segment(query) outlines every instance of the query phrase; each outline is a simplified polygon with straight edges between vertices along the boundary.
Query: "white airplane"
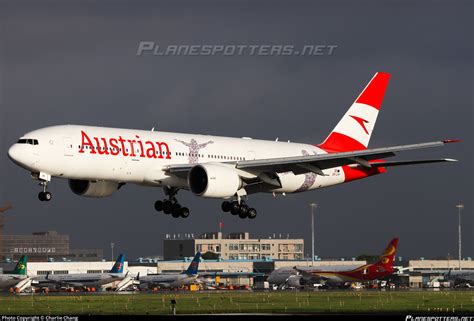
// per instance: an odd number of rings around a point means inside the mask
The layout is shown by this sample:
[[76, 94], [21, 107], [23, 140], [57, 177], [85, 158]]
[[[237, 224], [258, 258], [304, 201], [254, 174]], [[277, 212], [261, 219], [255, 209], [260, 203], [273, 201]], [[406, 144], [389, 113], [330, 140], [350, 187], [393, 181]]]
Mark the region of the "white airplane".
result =
[[444, 274], [444, 280], [451, 281], [452, 281], [457, 285], [464, 285], [469, 287], [474, 284], [474, 270], [454, 270], [450, 269], [447, 273]]
[[[390, 77], [389, 73], [377, 72], [323, 143], [317, 145], [252, 139], [247, 137], [237, 138], [190, 134], [72, 125], [52, 126], [28, 132], [9, 148], [8, 155], [12, 161], [30, 172], [33, 179], [39, 180], [42, 190], [38, 196], [41, 201], [50, 201], [52, 196], [46, 188], [52, 177], [67, 178], [72, 191], [76, 194], [87, 197], [105, 197], [111, 195], [127, 183], [164, 188], [167, 199], [155, 201], [155, 209], [176, 217], [188, 217], [189, 209], [180, 205], [176, 198], [178, 190], [183, 189], [205, 198], [231, 199], [222, 203], [222, 209], [242, 218], [255, 218], [258, 212], [243, 201], [250, 194], [259, 192], [274, 193], [296, 193], [345, 183], [383, 173], [391, 166], [456, 161], [452, 159], [438, 159], [403, 161], [384, 161], [389, 157], [395, 156], [398, 152], [442, 146], [458, 140], [445, 140], [408, 145], [367, 149]], [[315, 126], [314, 121], [307, 125]]]
[[27, 255], [23, 255], [19, 260], [11, 274], [0, 274], [0, 289], [17, 288], [19, 284], [24, 283], [29, 280], [27, 273]]
[[125, 256], [121, 253], [108, 273], [85, 273], [63, 274], [40, 276], [33, 277], [33, 286], [40, 288], [88, 288], [97, 287], [117, 281], [121, 281], [128, 276], [123, 273], [124, 263]]
[[278, 268], [271, 273], [267, 279], [269, 283], [277, 285], [281, 288], [287, 286], [297, 288], [301, 288], [310, 284], [321, 283], [334, 286], [347, 283], [371, 281], [381, 279], [394, 273], [396, 270], [393, 265], [396, 250], [398, 243], [398, 238], [393, 238], [377, 261], [371, 264], [365, 264], [361, 266], [337, 266], [299, 267], [295, 266], [291, 268], [287, 267]]
[[139, 275], [135, 278], [140, 284], [140, 286], [147, 287], [150, 289], [156, 286], [164, 288], [176, 288], [185, 285], [193, 284], [197, 279], [198, 277], [199, 261], [200, 263], [201, 253], [197, 252], [190, 264], [187, 270], [181, 273], [169, 273], [151, 274], [140, 277]]

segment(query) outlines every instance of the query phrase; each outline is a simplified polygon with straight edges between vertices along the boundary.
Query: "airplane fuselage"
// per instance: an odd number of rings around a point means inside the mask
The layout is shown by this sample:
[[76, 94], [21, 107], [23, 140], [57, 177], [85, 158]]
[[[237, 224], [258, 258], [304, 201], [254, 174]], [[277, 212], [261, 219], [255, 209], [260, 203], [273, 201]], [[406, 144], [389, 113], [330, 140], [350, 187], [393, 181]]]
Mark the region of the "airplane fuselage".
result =
[[80, 274], [71, 274], [59, 275], [41, 276], [33, 277], [33, 284], [40, 287], [44, 286], [63, 287], [61, 286], [76, 287], [96, 287], [117, 281], [121, 280], [126, 276], [122, 273], [84, 273]]
[[[245, 160], [262, 159], [309, 155], [327, 154], [324, 150], [313, 145], [242, 138], [234, 138], [215, 136], [125, 129], [69, 125], [42, 128], [28, 133], [10, 148], [9, 153], [16, 163], [28, 170], [37, 173], [45, 173], [54, 177], [85, 180], [99, 180], [157, 186], [172, 186], [183, 189], [188, 189], [188, 180], [168, 175], [163, 169], [168, 165], [215, 163], [233, 164]], [[266, 192], [288, 193], [304, 191], [343, 183], [351, 170], [350, 166], [342, 166], [329, 169], [323, 171], [326, 177], [310, 173], [295, 175], [291, 172], [280, 173], [281, 188], [270, 189]], [[23, 143], [30, 140], [38, 144]], [[382, 171], [377, 169], [374, 174]]]
[[27, 279], [29, 277], [25, 275], [9, 274], [2, 274], [4, 275], [0, 275], [0, 289], [8, 289], [11, 287], [13, 287], [23, 280]]
[[169, 288], [179, 287], [179, 286], [192, 284], [197, 279], [197, 275], [177, 274], [157, 274], [155, 275], [147, 275], [139, 278], [140, 284], [148, 284], [148, 287], [154, 286], [171, 287]]
[[317, 145], [252, 139], [247, 137], [239, 138], [205, 135], [74, 125], [63, 125], [44, 128], [27, 133], [9, 149], [8, 154], [12, 161], [31, 172], [33, 178], [39, 180], [43, 189], [38, 195], [39, 201], [50, 201], [53, 195], [47, 189], [48, 182], [54, 177], [69, 179], [70, 188], [75, 194], [88, 197], [105, 197], [111, 195], [127, 182], [147, 186], [163, 187], [167, 198], [155, 201], [155, 210], [170, 214], [175, 218], [189, 216], [190, 210], [179, 203], [176, 195], [179, 190], [189, 190], [195, 195], [206, 198], [226, 199], [221, 206], [222, 210], [243, 218], [255, 219], [258, 211], [246, 203], [246, 196], [255, 193], [297, 193], [335, 185], [383, 173], [387, 167], [418, 164], [456, 161], [452, 159], [439, 159], [404, 161], [385, 161], [397, 153], [403, 151], [442, 146], [458, 140], [447, 140], [418, 144], [377, 148], [368, 148], [369, 144], [390, 77], [388, 73], [378, 71], [323, 142]]

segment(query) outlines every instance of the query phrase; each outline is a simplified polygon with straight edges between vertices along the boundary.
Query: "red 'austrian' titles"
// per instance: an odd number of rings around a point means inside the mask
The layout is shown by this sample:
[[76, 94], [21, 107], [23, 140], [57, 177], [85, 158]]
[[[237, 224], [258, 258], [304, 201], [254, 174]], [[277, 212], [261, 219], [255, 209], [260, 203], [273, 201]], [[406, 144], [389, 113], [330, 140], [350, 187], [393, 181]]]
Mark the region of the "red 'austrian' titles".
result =
[[[85, 153], [84, 148], [88, 145], [90, 154], [109, 155], [116, 156], [120, 154], [124, 156], [148, 158], [171, 159], [171, 153], [168, 144], [164, 142], [155, 142], [147, 141], [143, 142], [138, 135], [134, 135], [136, 139], [125, 139], [121, 136], [115, 138], [93, 137], [92, 141], [85, 131], [81, 131], [82, 141], [80, 146], [79, 153]], [[137, 147], [138, 149], [137, 154], [136, 153]]]

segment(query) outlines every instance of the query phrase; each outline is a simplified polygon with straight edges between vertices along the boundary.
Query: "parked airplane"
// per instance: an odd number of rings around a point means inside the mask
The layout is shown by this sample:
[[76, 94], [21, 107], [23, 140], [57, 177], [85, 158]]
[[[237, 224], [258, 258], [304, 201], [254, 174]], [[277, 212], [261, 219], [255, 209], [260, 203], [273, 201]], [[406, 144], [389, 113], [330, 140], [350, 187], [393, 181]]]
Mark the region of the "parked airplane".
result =
[[67, 178], [72, 191], [78, 195], [88, 197], [105, 197], [111, 195], [127, 183], [164, 188], [166, 199], [155, 201], [155, 209], [176, 217], [189, 217], [189, 209], [180, 205], [176, 197], [179, 189], [189, 190], [197, 196], [208, 198], [231, 199], [222, 203], [222, 210], [243, 218], [255, 218], [258, 212], [246, 204], [242, 198], [256, 192], [277, 193], [296, 193], [340, 184], [384, 173], [388, 167], [415, 164], [456, 161], [452, 159], [441, 159], [398, 161], [384, 161], [389, 157], [395, 156], [398, 152], [442, 146], [458, 140], [445, 140], [408, 145], [367, 149], [389, 80], [390, 74], [378, 71], [323, 143], [316, 145], [251, 139], [247, 137], [235, 138], [190, 134], [71, 125], [53, 126], [40, 129], [27, 133], [9, 148], [8, 155], [13, 162], [31, 172], [32, 178], [39, 181], [43, 190], [37, 195], [41, 201], [50, 201], [53, 195], [46, 188], [52, 177]]
[[149, 289], [154, 287], [171, 288], [176, 288], [185, 285], [193, 284], [196, 280], [198, 276], [198, 271], [201, 254], [200, 252], [197, 252], [189, 266], [187, 270], [183, 272], [178, 274], [174, 273], [169, 273], [151, 274], [144, 276], [137, 276], [136, 280], [140, 282], [140, 286], [147, 286]]
[[33, 277], [33, 286], [41, 288], [47, 287], [60, 288], [90, 288], [97, 287], [117, 281], [123, 280], [127, 275], [123, 273], [124, 259], [124, 255], [120, 254], [109, 273], [86, 273], [64, 274], [58, 274]]
[[444, 280], [449, 281], [453, 281], [455, 285], [464, 285], [469, 287], [474, 286], [474, 270], [451, 270], [451, 269], [446, 273], [444, 275]]
[[16, 287], [19, 283], [28, 279], [27, 272], [27, 257], [28, 256], [24, 255], [19, 260], [11, 274], [0, 274], [0, 289], [9, 289], [13, 287]]
[[341, 267], [305, 267], [281, 268], [277, 269], [270, 274], [267, 280], [269, 283], [278, 285], [282, 287], [286, 286], [291, 287], [303, 287], [312, 283], [323, 283], [328, 285], [335, 284], [343, 284], [347, 282], [364, 282], [383, 278], [395, 272], [393, 265], [394, 258], [398, 242], [398, 238], [394, 238], [389, 244], [377, 262], [372, 264], [366, 264], [355, 268]]

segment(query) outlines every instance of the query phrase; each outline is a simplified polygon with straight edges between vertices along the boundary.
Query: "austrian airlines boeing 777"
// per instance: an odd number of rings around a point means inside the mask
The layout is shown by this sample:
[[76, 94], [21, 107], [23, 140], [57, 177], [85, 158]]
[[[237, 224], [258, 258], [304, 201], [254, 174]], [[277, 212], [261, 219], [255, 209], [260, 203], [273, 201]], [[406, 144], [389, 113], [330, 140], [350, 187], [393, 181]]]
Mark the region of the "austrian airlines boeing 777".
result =
[[248, 206], [243, 200], [247, 195], [258, 192], [277, 193], [295, 193], [339, 184], [383, 173], [387, 167], [414, 164], [455, 161], [451, 159], [438, 159], [407, 161], [384, 161], [402, 151], [442, 146], [455, 140], [447, 140], [416, 144], [381, 148], [367, 149], [390, 77], [388, 73], [380, 72], [375, 75], [323, 143], [317, 145], [272, 141], [255, 140], [250, 138], [235, 138], [190, 134], [71, 125], [53, 126], [29, 132], [22, 137], [9, 149], [8, 154], [12, 161], [31, 172], [33, 179], [38, 180], [43, 189], [38, 196], [41, 201], [48, 201], [52, 198], [47, 186], [52, 177], [67, 178], [72, 191], [79, 195], [89, 197], [103, 197], [110, 196], [125, 184], [130, 183], [164, 188], [167, 199], [155, 202], [155, 209], [176, 217], [187, 217], [190, 211], [178, 203], [176, 196], [179, 189], [189, 190], [196, 195], [208, 198], [231, 199], [222, 203], [222, 209], [242, 218], [256, 218], [257, 210]]

